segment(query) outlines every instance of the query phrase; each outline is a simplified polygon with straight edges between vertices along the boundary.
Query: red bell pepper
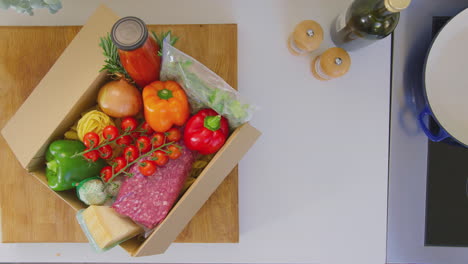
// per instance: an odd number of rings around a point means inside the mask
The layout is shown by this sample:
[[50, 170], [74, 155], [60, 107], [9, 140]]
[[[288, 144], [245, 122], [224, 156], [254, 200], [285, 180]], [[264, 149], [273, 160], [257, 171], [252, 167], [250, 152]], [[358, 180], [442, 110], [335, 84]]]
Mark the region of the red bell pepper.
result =
[[213, 153], [219, 150], [224, 144], [228, 136], [229, 130], [228, 120], [220, 115], [212, 109], [203, 109], [190, 118], [185, 127], [184, 134], [184, 143], [189, 149], [197, 151], [202, 154], [205, 155]]

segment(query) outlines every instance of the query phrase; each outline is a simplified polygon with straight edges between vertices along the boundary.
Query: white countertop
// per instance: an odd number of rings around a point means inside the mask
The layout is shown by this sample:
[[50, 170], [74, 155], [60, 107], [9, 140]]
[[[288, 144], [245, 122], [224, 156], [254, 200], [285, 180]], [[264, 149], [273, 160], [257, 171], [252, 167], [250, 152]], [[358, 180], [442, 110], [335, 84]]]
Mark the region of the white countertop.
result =
[[[238, 23], [238, 78], [240, 92], [260, 107], [252, 122], [264, 134], [240, 163], [239, 195], [240, 219], [240, 244], [173, 244], [164, 255], [132, 259], [119, 247], [101, 255], [94, 253], [88, 244], [0, 244], [0, 261], [41, 262], [124, 262], [209, 263], [223, 262], [236, 263], [320, 263], [327, 264], [344, 263], [377, 264], [386, 263], [387, 192], [389, 125], [391, 40], [386, 39], [361, 51], [352, 53], [352, 64], [350, 72], [340, 79], [324, 82], [313, 79], [309, 70], [310, 58], [291, 56], [286, 47], [286, 40], [294, 25], [304, 19], [314, 19], [321, 23], [326, 34], [333, 18], [348, 5], [349, 1], [336, 0], [270, 1], [94, 1], [86, 0], [74, 1], [62, 0], [64, 8], [55, 15], [50, 15], [44, 10], [40, 10], [32, 17], [0, 10], [0, 25], [81, 25], [101, 2], [105, 3], [121, 16], [132, 15], [139, 16], [149, 24], [218, 23]], [[333, 44], [327, 33], [321, 51]]]

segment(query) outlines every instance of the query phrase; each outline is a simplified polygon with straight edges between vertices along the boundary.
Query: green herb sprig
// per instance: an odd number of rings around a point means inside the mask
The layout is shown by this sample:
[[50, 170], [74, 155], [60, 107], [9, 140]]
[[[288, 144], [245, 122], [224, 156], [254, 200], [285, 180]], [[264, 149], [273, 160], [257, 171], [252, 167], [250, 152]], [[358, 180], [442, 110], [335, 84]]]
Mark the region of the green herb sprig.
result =
[[[99, 46], [103, 49], [103, 53], [106, 58], [105, 63], [100, 71], [101, 72], [106, 70], [112, 75], [116, 78], [125, 78], [128, 82], [134, 83], [134, 82], [121, 63], [117, 47], [116, 47], [112, 41], [109, 32], [106, 37], [101, 37], [100, 40]], [[160, 33], [159, 35], [153, 31], [152, 32], [153, 37], [159, 45], [160, 49], [158, 52], [158, 56], [162, 56], [162, 48], [164, 39], [173, 33], [169, 30], [170, 31]], [[178, 41], [179, 37], [175, 36], [170, 39], [170, 44], [173, 45]]]
[[106, 37], [101, 37], [100, 40], [99, 46], [103, 49], [103, 53], [106, 58], [105, 63], [100, 71], [101, 72], [107, 70], [110, 74], [115, 76], [116, 78], [123, 77], [132, 83], [133, 81], [130, 76], [121, 64], [120, 59], [117, 48], [112, 41], [109, 32]]
[[160, 33], [159, 35], [153, 31], [152, 30], [152, 34], [154, 38], [158, 44], [160, 48], [160, 49], [158, 52], [158, 56], [162, 56], [162, 51], [163, 43], [164, 39], [168, 36], [171, 36], [170, 42], [169, 42], [173, 47], [179, 39], [180, 38], [176, 36], [172, 36], [172, 33], [170, 29], [169, 31]]

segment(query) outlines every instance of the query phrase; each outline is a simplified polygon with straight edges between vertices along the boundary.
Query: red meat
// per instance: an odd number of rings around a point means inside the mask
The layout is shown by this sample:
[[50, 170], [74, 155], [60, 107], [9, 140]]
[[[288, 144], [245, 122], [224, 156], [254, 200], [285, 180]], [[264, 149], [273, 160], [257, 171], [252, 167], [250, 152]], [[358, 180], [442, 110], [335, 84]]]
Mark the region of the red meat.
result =
[[138, 164], [134, 165], [129, 171], [133, 173], [133, 177], [125, 179], [120, 189], [116, 200], [112, 206], [118, 213], [129, 217], [136, 222], [141, 224], [148, 228], [153, 228], [163, 220], [167, 215], [176, 201], [184, 184], [192, 166], [194, 159], [192, 152], [185, 147], [182, 143], [178, 144], [182, 146], [181, 155], [177, 160], [169, 160], [165, 166], [158, 167], [156, 172], [150, 176], [143, 176], [138, 169]]

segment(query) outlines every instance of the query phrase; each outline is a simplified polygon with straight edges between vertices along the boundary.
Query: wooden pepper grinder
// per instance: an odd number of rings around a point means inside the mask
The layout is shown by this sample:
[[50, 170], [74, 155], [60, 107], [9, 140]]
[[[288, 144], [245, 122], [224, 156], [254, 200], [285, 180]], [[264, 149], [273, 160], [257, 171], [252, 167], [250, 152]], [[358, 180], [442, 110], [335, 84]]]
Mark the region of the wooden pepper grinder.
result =
[[342, 76], [348, 72], [351, 64], [351, 59], [348, 53], [344, 49], [336, 47], [328, 49], [323, 53], [314, 59], [311, 64], [311, 70], [314, 77], [320, 80], [324, 81], [333, 79]]
[[305, 20], [296, 25], [293, 33], [290, 36], [288, 40], [288, 48], [291, 53], [296, 56], [301, 55], [305, 55], [310, 52], [315, 50], [319, 47], [323, 40], [323, 31], [321, 26], [316, 21], [310, 20]]

